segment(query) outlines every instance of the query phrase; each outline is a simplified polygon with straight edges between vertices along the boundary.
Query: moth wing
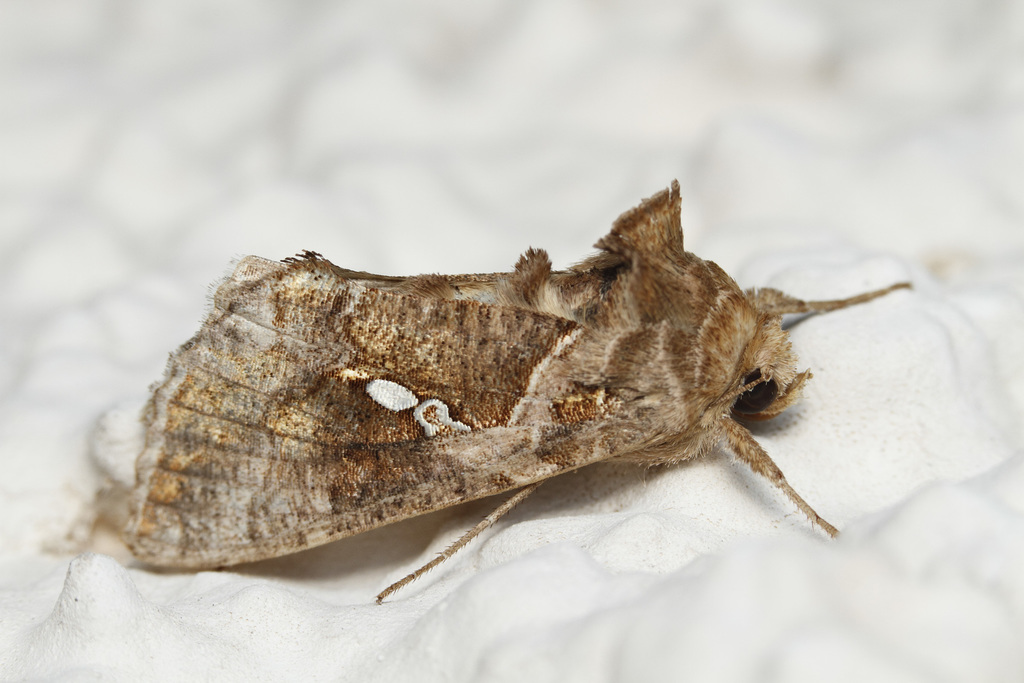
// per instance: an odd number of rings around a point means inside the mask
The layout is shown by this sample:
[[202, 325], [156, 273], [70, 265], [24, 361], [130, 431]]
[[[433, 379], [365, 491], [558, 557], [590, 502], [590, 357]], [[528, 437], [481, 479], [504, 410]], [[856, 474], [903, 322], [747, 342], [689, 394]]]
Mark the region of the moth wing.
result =
[[518, 487], [608, 456], [601, 448], [601, 393], [574, 386], [557, 367], [584, 329], [570, 320], [517, 308], [404, 294], [366, 286], [315, 255], [283, 264], [253, 257], [244, 258], [213, 296], [213, 309], [197, 334], [172, 355], [163, 382], [156, 387], [144, 415], [147, 441], [137, 463], [137, 481], [124, 538], [138, 558], [160, 565], [198, 567], [230, 565], [290, 553], [422, 513]]

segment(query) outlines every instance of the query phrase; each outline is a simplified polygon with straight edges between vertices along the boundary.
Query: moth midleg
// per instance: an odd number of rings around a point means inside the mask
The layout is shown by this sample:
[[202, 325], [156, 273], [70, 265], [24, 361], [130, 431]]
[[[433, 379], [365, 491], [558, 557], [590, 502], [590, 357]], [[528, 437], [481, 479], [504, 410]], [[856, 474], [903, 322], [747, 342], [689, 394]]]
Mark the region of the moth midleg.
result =
[[756, 473], [765, 478], [784, 493], [812, 522], [821, 528], [834, 538], [838, 535], [838, 530], [819, 515], [787, 482], [782, 472], [776, 464], [745, 428], [731, 419], [727, 418], [723, 420], [729, 445], [732, 451]]
[[542, 482], [540, 481], [528, 485], [518, 491], [504, 502], [454, 543], [447, 548], [435, 558], [415, 571], [389, 586], [376, 597], [377, 604], [381, 604], [383, 600], [401, 588], [415, 580], [453, 555], [506, 514], [538, 488]]
[[786, 314], [818, 312], [828, 312], [864, 303], [885, 295], [899, 289], [911, 289], [911, 284], [907, 282], [901, 282], [881, 289], [842, 299], [811, 301], [807, 301], [795, 298], [775, 289], [769, 288], [755, 290], [753, 296], [763, 310], [769, 313], [781, 315]]

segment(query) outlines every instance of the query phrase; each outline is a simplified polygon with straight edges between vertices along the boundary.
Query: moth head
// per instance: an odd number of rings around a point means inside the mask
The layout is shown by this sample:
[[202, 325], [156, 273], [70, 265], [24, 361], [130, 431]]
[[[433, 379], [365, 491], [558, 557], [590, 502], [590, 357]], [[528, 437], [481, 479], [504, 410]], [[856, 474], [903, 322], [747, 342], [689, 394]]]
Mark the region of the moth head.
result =
[[779, 414], [798, 397], [800, 387], [810, 374], [800, 373], [786, 333], [781, 326], [781, 316], [762, 306], [759, 298], [743, 291], [721, 267], [684, 250], [679, 185], [675, 181], [668, 190], [654, 195], [616, 220], [611, 232], [596, 244], [603, 254], [580, 264], [579, 269], [599, 271], [608, 278], [607, 294], [590, 325], [591, 347], [578, 373], [580, 382], [625, 390], [665, 407], [666, 429], [683, 428], [699, 419], [717, 420], [725, 414], [744, 419], [767, 419]]
[[732, 394], [730, 410], [733, 416], [746, 420], [763, 420], [773, 418], [782, 412], [798, 398], [803, 385], [811, 376], [809, 372], [797, 372], [797, 360], [792, 351], [787, 333], [781, 328], [781, 316], [762, 315], [755, 332], [743, 353], [736, 374], [737, 382]]

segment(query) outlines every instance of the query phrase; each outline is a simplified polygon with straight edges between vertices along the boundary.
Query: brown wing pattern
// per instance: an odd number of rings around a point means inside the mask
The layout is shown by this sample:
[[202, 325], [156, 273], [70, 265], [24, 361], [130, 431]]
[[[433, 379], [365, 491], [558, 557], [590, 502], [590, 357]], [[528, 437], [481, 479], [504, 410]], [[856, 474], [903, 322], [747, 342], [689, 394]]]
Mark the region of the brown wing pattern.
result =
[[[603, 457], [597, 420], [602, 398], [545, 371], [567, 354], [581, 328], [576, 322], [519, 308], [403, 294], [366, 287], [317, 257], [286, 264], [247, 257], [215, 294], [213, 311], [196, 336], [172, 355], [164, 382], [156, 390], [146, 411], [147, 445], [137, 464], [138, 482], [125, 538], [137, 556], [159, 564], [196, 567], [240, 563], [315, 545], [413, 515], [506, 490]], [[381, 403], [371, 395], [374, 387], [387, 389]]]

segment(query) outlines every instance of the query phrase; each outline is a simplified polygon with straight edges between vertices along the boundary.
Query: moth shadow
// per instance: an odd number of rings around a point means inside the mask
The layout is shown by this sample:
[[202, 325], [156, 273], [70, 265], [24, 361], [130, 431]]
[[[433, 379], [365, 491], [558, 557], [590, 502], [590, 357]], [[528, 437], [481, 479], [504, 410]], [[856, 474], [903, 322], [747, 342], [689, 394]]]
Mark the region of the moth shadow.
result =
[[242, 574], [267, 578], [290, 579], [303, 582], [328, 582], [344, 580], [347, 584], [368, 587], [374, 591], [379, 590], [381, 578], [394, 568], [414, 564], [416, 559], [437, 543], [439, 537], [449, 535], [463, 524], [467, 530], [500, 503], [503, 497], [492, 497], [417, 516], [319, 546], [283, 556], [232, 567], [233, 571]]
[[805, 313], [786, 314], [781, 325], [782, 329], [787, 333], [807, 320], [821, 314], [817, 312], [809, 312]]
[[686, 463], [669, 467], [651, 467], [629, 462], [598, 462], [583, 468], [557, 476], [546, 482], [519, 508], [528, 508], [527, 512], [533, 516], [544, 517], [575, 516], [597, 513], [620, 512], [635, 506], [649, 484], [674, 467], [685, 466]]
[[768, 437], [783, 433], [806, 418], [807, 408], [801, 400], [794, 405], [790, 406], [782, 413], [768, 420], [741, 420], [741, 424], [756, 438], [760, 437]]
[[[288, 555], [232, 567], [232, 571], [245, 575], [318, 583], [344, 580], [348, 585], [374, 591], [379, 590], [382, 577], [389, 576], [398, 567], [413, 567], [429, 550], [440, 551], [448, 542], [453, 542], [501, 504], [511, 494], [503, 493], [400, 521], [350, 537]], [[495, 525], [499, 529], [504, 525], [535, 519], [592, 514], [596, 512], [615, 512], [627, 509], [639, 498], [648, 482], [665, 468], [648, 469], [631, 463], [597, 463], [590, 466], [552, 478]], [[474, 542], [482, 541], [495, 532], [493, 527]]]

